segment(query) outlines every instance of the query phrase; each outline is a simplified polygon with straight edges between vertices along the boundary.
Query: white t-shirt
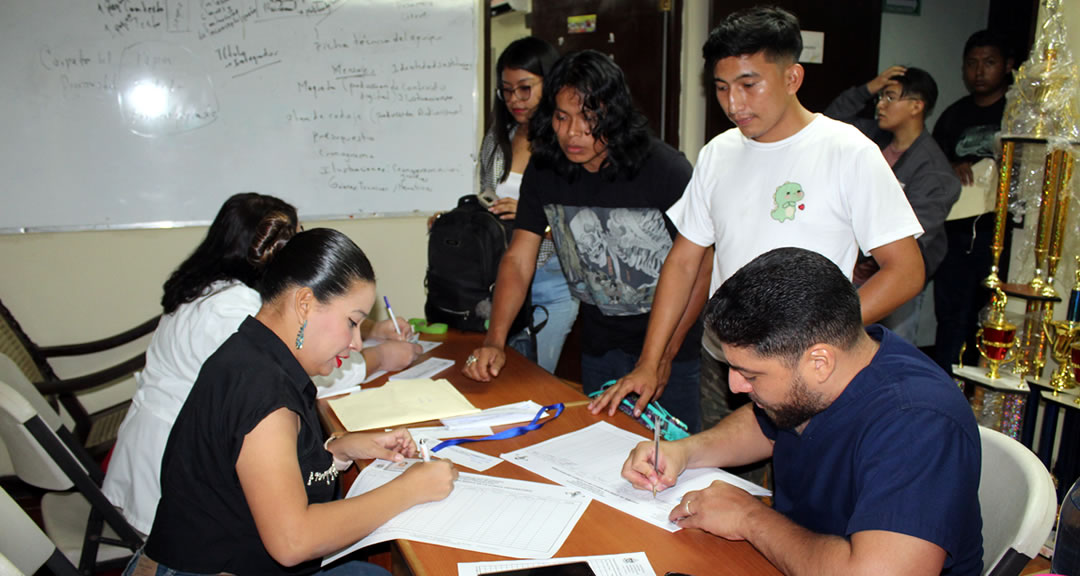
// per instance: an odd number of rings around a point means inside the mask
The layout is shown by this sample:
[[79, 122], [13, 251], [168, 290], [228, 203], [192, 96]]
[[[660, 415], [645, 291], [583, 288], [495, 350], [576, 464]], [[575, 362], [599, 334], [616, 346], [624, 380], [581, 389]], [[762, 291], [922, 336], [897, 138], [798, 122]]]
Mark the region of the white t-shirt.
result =
[[513, 172], [509, 172], [505, 181], [499, 183], [496, 189], [496, 195], [500, 198], [508, 198], [519, 199], [520, 193], [520, 188], [522, 180], [522, 173]]
[[206, 294], [190, 303], [182, 305], [173, 313], [163, 316], [147, 350], [145, 369], [137, 375], [137, 389], [128, 412], [119, 429], [117, 441], [107, 471], [102, 490], [112, 503], [120, 509], [134, 528], [145, 534], [150, 532], [160, 495], [160, 465], [172, 426], [191, 389], [203, 363], [227, 339], [232, 335], [247, 316], [256, 314], [262, 305], [259, 293], [240, 282], [215, 282]]
[[691, 180], [681, 198], [666, 212], [682, 236], [700, 246], [716, 245], [710, 294], [739, 269], [759, 255], [779, 247], [800, 247], [818, 252], [833, 261], [850, 279], [860, 246], [865, 253], [902, 238], [921, 235], [923, 231], [900, 186], [877, 146], [851, 125], [819, 115], [795, 135], [778, 142], [762, 143], [744, 137], [738, 129], [731, 129], [713, 139], [702, 149]]

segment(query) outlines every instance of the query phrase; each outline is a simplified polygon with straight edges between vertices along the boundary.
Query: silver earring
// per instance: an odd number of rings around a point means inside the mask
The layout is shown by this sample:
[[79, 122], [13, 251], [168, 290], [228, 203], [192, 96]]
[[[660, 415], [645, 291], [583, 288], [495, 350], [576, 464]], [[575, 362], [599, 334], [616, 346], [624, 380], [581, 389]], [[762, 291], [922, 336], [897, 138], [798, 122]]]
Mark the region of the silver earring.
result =
[[304, 331], [308, 322], [305, 319], [305, 321], [300, 328], [296, 337], [295, 346], [297, 350], [302, 349], [304, 342]]

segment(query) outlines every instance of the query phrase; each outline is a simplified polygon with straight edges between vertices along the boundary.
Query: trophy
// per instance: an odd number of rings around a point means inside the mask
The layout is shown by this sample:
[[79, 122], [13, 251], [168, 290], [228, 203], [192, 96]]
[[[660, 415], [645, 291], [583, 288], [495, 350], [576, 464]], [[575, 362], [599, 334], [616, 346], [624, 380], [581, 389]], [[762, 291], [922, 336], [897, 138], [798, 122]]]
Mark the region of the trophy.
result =
[[1006, 296], [1000, 287], [995, 289], [996, 295], [993, 300], [988, 318], [982, 324], [976, 335], [979, 353], [985, 358], [990, 369], [986, 376], [992, 379], [998, 379], [1000, 366], [1013, 362], [1016, 358], [1016, 354], [1009, 354], [1015, 349], [1017, 329], [1016, 325], [1007, 321], [1005, 315]]
[[1059, 366], [1050, 378], [1050, 385], [1056, 392], [1075, 387], [1080, 355], [1080, 342], [1077, 342], [1077, 337], [1080, 333], [1080, 257], [1077, 257], [1078, 268], [1076, 272], [1076, 283], [1072, 289], [1066, 319], [1061, 321], [1053, 321], [1048, 313], [1043, 325], [1043, 329], [1051, 346], [1051, 354]]

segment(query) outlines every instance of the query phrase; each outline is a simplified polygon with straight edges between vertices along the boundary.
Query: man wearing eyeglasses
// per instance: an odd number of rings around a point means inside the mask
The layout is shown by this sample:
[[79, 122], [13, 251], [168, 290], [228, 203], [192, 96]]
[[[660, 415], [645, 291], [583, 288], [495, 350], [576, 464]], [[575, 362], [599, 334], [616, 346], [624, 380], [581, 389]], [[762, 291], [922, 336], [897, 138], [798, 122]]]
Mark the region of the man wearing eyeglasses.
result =
[[[865, 84], [853, 87], [840, 94], [825, 111], [826, 115], [855, 125], [878, 145], [901, 185], [924, 231], [917, 241], [923, 260], [927, 284], [945, 257], [948, 247], [944, 221], [959, 196], [961, 185], [946, 157], [925, 126], [925, 117], [931, 113], [937, 98], [937, 86], [930, 74], [917, 67], [891, 66]], [[899, 307], [880, 322], [914, 345], [918, 335], [918, 322], [927, 291], [923, 290], [920, 294]], [[869, 278], [878, 269], [872, 258], [865, 258], [857, 264], [855, 278], [857, 285]], [[875, 119], [857, 117], [858, 113], [876, 97]]]

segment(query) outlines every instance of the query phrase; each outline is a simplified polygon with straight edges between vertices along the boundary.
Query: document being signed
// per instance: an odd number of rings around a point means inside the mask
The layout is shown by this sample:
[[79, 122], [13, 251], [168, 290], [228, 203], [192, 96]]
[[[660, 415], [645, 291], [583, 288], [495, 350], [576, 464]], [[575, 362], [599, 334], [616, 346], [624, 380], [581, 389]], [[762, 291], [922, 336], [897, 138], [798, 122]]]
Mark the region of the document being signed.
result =
[[[352, 546], [323, 559], [325, 565], [357, 549], [376, 543], [397, 539], [404, 539], [517, 558], [543, 559], [552, 557], [563, 544], [591, 501], [582, 491], [555, 485], [461, 473], [447, 499], [415, 506], [392, 519]], [[359, 474], [346, 496], [352, 497], [372, 490], [394, 479], [416, 461], [409, 460], [398, 463], [376, 460]]]
[[718, 468], [693, 469], [684, 471], [680, 476], [676, 485], [653, 495], [651, 490], [637, 490], [621, 476], [622, 466], [630, 452], [638, 443], [649, 439], [605, 422], [599, 422], [590, 426], [501, 456], [506, 460], [564, 486], [580, 489], [594, 498], [619, 510], [671, 532], [679, 531], [679, 527], [668, 520], [669, 513], [680, 501], [685, 493], [706, 488], [717, 479], [739, 487], [756, 496], [769, 496], [770, 491]]

